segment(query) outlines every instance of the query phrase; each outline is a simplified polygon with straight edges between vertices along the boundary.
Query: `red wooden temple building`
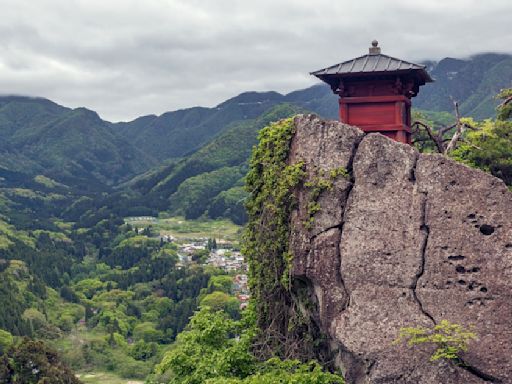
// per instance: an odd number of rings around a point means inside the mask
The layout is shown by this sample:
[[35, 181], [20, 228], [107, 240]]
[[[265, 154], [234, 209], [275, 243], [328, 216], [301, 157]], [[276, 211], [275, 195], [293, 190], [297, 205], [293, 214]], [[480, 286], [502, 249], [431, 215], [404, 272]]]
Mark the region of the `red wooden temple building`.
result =
[[378, 42], [374, 40], [368, 54], [310, 73], [330, 85], [333, 92], [339, 95], [340, 118], [342, 122], [360, 127], [364, 132], [378, 132], [400, 142], [411, 144], [411, 98], [417, 95], [420, 86], [433, 81], [423, 65], [412, 63], [382, 54]]

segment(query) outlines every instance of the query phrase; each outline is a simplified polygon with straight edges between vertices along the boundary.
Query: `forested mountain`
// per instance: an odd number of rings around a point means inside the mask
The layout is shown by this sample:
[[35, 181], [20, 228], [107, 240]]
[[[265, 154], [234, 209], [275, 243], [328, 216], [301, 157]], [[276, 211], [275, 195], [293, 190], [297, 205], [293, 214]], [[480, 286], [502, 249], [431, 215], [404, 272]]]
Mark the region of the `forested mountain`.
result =
[[284, 96], [275, 92], [258, 93], [248, 92], [232, 98], [213, 108], [197, 107], [166, 113], [160, 116], [145, 116], [129, 122], [115, 124], [102, 120], [95, 112], [82, 108], [72, 109], [61, 106], [46, 99], [18, 96], [0, 96], [0, 167], [30, 175], [42, 174], [72, 187], [79, 185], [80, 188], [101, 190], [129, 179], [168, 159], [178, 159], [192, 153], [233, 124], [255, 119], [274, 106], [282, 103], [289, 102], [325, 116], [335, 116], [336, 101], [325, 86], [318, 85], [313, 87]]
[[495, 115], [498, 102], [493, 98], [501, 89], [508, 88], [512, 85], [512, 55], [488, 53], [477, 55], [467, 59], [446, 58], [438, 62], [426, 62], [427, 69], [436, 81], [422, 88], [419, 94], [413, 101], [414, 106], [420, 109], [436, 111], [444, 111], [453, 112], [453, 104], [452, 99], [459, 102], [461, 113], [465, 116], [469, 116], [479, 119], [490, 118]]
[[202, 146], [233, 123], [257, 118], [272, 107], [281, 103], [291, 103], [327, 117], [336, 117], [336, 99], [327, 87], [317, 85], [310, 88], [285, 95], [274, 92], [246, 92], [227, 100], [213, 108], [196, 107], [165, 113], [160, 116], [145, 116], [129, 122], [114, 124], [113, 128], [120, 133], [139, 149], [154, 156], [160, 161], [170, 158], [178, 158], [190, 153]]
[[[0, 193], [5, 207], [9, 206], [22, 223], [32, 214], [27, 207], [38, 212], [39, 219], [62, 214], [69, 220], [105, 218], [110, 211], [121, 215], [155, 213], [164, 209], [193, 218], [206, 213], [211, 217], [228, 216], [240, 222], [244, 220], [243, 206], [244, 193], [241, 188], [244, 165], [255, 142], [258, 130], [270, 121], [301, 111], [310, 111], [326, 118], [338, 118], [337, 98], [325, 84], [319, 84], [284, 95], [274, 92], [245, 92], [211, 108], [196, 107], [165, 113], [160, 116], [144, 116], [130, 122], [112, 123], [103, 120], [94, 112], [84, 108], [70, 109], [45, 99], [16, 96], [0, 96]], [[465, 60], [448, 58], [439, 61], [426, 63], [436, 81], [423, 87], [418, 97], [413, 100], [415, 106], [423, 111], [452, 111], [452, 99], [459, 101], [462, 114], [479, 118], [493, 117], [497, 103], [494, 97], [498, 90], [512, 84], [512, 56], [503, 54], [481, 54]], [[98, 192], [108, 192], [105, 197]]]
[[83, 108], [71, 109], [62, 107], [46, 99], [21, 97], [0, 97], [0, 149], [5, 154], [0, 159], [0, 167], [33, 175], [41, 173], [60, 182], [84, 189], [103, 189], [107, 186], [115, 184], [145, 170], [156, 163], [150, 156], [140, 151], [121, 135], [111, 128], [111, 124], [102, 120], [95, 112]]
[[[269, 123], [298, 113], [300, 109], [290, 104], [280, 104], [271, 108], [256, 119], [249, 119], [230, 125], [218, 136], [191, 155], [159, 172], [138, 178], [131, 187], [143, 195], [148, 194], [153, 197], [150, 201], [157, 201], [164, 202], [164, 206], [157, 207], [161, 209], [168, 205], [174, 212], [179, 212], [190, 218], [196, 218], [205, 212], [214, 199], [222, 192], [243, 184], [242, 178], [245, 173], [246, 163], [252, 148], [256, 142], [258, 131]], [[237, 209], [243, 211], [243, 205], [241, 201]], [[213, 217], [217, 216], [212, 213]]]

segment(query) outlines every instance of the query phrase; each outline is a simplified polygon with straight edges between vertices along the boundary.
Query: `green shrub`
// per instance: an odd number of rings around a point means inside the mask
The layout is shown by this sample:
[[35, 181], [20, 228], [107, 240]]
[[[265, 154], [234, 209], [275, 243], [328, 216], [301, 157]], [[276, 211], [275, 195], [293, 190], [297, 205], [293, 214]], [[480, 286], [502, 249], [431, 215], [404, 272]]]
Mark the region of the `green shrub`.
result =
[[2, 329], [0, 329], [0, 355], [9, 347], [13, 344], [13, 336], [9, 332]]
[[399, 335], [395, 342], [397, 344], [405, 341], [410, 346], [422, 345], [425, 344], [432, 345], [436, 348], [429, 360], [434, 361], [441, 359], [452, 360], [458, 360], [461, 352], [467, 351], [469, 342], [478, 338], [476, 334], [466, 329], [462, 326], [458, 324], [452, 323], [443, 319], [440, 323], [430, 328], [417, 327], [419, 328], [409, 327], [401, 328]]

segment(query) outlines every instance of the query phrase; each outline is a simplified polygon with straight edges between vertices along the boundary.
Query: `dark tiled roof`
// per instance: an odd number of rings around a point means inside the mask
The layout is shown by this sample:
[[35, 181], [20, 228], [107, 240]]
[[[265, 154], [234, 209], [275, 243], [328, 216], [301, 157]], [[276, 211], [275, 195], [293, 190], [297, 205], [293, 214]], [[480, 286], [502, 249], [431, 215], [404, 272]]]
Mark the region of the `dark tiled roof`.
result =
[[347, 76], [361, 74], [381, 73], [392, 72], [405, 72], [419, 70], [423, 76], [425, 82], [432, 82], [433, 80], [425, 69], [425, 66], [408, 62], [382, 54], [367, 54], [329, 67], [309, 73], [322, 79], [324, 76], [335, 75], [341, 76], [345, 75]]

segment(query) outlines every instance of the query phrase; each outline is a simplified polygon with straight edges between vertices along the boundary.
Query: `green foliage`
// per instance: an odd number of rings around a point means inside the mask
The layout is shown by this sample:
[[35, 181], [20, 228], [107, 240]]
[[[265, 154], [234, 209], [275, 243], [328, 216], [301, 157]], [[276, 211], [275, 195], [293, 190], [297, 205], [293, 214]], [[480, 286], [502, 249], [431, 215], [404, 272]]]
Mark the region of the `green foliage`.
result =
[[206, 380], [205, 384], [344, 384], [343, 377], [334, 374], [326, 373], [319, 364], [313, 361], [305, 364], [297, 360], [287, 360], [283, 361], [277, 358], [272, 358], [258, 366], [254, 374], [242, 379], [215, 378]]
[[227, 294], [232, 294], [233, 277], [228, 275], [219, 275], [217, 276], [212, 276], [209, 281], [207, 289], [209, 293], [216, 291], [223, 292]]
[[216, 250], [218, 248], [216, 239], [214, 238], [208, 238], [207, 245], [206, 244], [206, 249], [209, 251]]
[[80, 382], [73, 373], [60, 359], [57, 353], [41, 341], [35, 341], [25, 338], [19, 344], [12, 346], [0, 359], [0, 382], [4, 383], [21, 384], [80, 384]]
[[[463, 138], [449, 155], [457, 160], [473, 167], [481, 169], [501, 179], [508, 185], [512, 186], [512, 122], [508, 121], [512, 112], [512, 89], [503, 89], [496, 97], [504, 101], [498, 108], [498, 115], [496, 120], [487, 119], [481, 122], [477, 122], [471, 118], [462, 118], [461, 122], [467, 124], [470, 128], [464, 134]], [[415, 136], [415, 146], [422, 152], [437, 152], [433, 142], [429, 138], [425, 130], [421, 129]], [[431, 127], [435, 136], [441, 127], [438, 121], [430, 121], [426, 114], [415, 112], [415, 119], [420, 121]], [[450, 140], [454, 133], [454, 128], [445, 132], [443, 139]], [[450, 125], [443, 122], [443, 125], [448, 127]]]
[[191, 177], [181, 183], [176, 192], [170, 198], [170, 209], [178, 214], [182, 214], [188, 219], [195, 219], [202, 215], [206, 210], [210, 201], [221, 192], [232, 187], [243, 175], [239, 167], [224, 167], [214, 171]]
[[[243, 223], [246, 219], [243, 207], [244, 199], [244, 192], [240, 189], [242, 177], [246, 170], [246, 164], [252, 147], [256, 142], [258, 131], [272, 121], [295, 114], [298, 109], [288, 104], [281, 104], [268, 109], [253, 119], [249, 118], [232, 124], [225, 127], [222, 133], [191, 155], [159, 171], [137, 179], [131, 186], [135, 191], [145, 194], [143, 198], [144, 204], [161, 210], [169, 208], [168, 203], [170, 197], [172, 211], [174, 215], [180, 212], [186, 215], [182, 202], [186, 203], [189, 217], [198, 217], [207, 212], [210, 217], [228, 217], [238, 223]], [[231, 170], [226, 180], [217, 180], [218, 176], [225, 173], [227, 168]], [[191, 188], [194, 193], [189, 196], [186, 191]], [[240, 174], [237, 180], [231, 178], [236, 174]], [[215, 186], [215, 191], [208, 188]]]
[[208, 307], [215, 311], [223, 311], [228, 314], [235, 319], [239, 318], [239, 301], [234, 297], [230, 296], [223, 292], [219, 291], [215, 291], [203, 297], [200, 303], [200, 307]]
[[[260, 353], [265, 357], [277, 356], [289, 358], [291, 356], [306, 360], [313, 358], [318, 350], [322, 339], [307, 314], [302, 313], [302, 307], [292, 297], [293, 286], [290, 275], [292, 261], [289, 249], [290, 227], [290, 215], [295, 205], [294, 189], [302, 182], [305, 176], [302, 163], [287, 164], [291, 141], [294, 134], [294, 121], [290, 118], [271, 125], [263, 129], [260, 133], [258, 146], [254, 148], [246, 183], [250, 196], [247, 203], [249, 219], [243, 239], [243, 252], [249, 264], [249, 281], [252, 297], [256, 306], [257, 324], [262, 331], [260, 338]], [[333, 182], [328, 175], [318, 188], [318, 193]], [[345, 173], [342, 169], [333, 171], [333, 178]], [[313, 212], [318, 207], [310, 207]]]
[[398, 338], [395, 341], [395, 343], [407, 342], [408, 346], [424, 345], [422, 344], [432, 345], [436, 348], [429, 360], [434, 361], [441, 359], [452, 360], [459, 360], [461, 352], [467, 351], [469, 342], [477, 339], [476, 334], [466, 329], [462, 326], [458, 324], [452, 323], [443, 319], [440, 323], [430, 328], [417, 327], [419, 328], [409, 327], [401, 328]]
[[22, 319], [28, 322], [30, 326], [31, 332], [33, 335], [35, 331], [43, 327], [47, 324], [45, 316], [35, 308], [28, 308], [23, 312]]
[[24, 269], [16, 269], [16, 271], [20, 271], [18, 279], [13, 278], [17, 275], [11, 273], [13, 266], [11, 261], [11, 266], [6, 270], [0, 273], [0, 308], [3, 308], [0, 312], [0, 328], [9, 332], [16, 336], [23, 335], [29, 335], [31, 331], [29, 323], [23, 318], [23, 313], [33, 303], [30, 297], [27, 297], [22, 294], [20, 279], [23, 275], [21, 274]]
[[2, 355], [6, 349], [10, 347], [13, 343], [14, 339], [11, 333], [2, 329], [0, 329], [0, 355]]
[[[0, 130], [3, 139], [11, 146], [19, 150], [20, 161], [5, 163], [7, 168], [41, 176], [34, 182], [51, 190], [59, 184], [50, 182], [51, 179], [59, 183], [79, 185], [85, 191], [104, 189], [106, 185], [143, 171], [155, 163], [151, 157], [139, 150], [113, 129], [110, 124], [100, 119], [96, 113], [82, 108], [72, 110], [57, 105], [47, 100], [21, 97], [2, 97], [0, 101]], [[44, 175], [40, 174], [44, 169]]]
[[164, 355], [162, 361], [156, 368], [157, 375], [148, 382], [165, 382], [179, 384], [226, 383], [299, 383], [338, 384], [344, 383], [341, 376], [325, 372], [317, 363], [311, 362], [303, 364], [296, 360], [284, 361], [274, 358], [264, 362], [257, 361], [250, 351], [252, 340], [255, 334], [254, 321], [254, 315], [251, 309], [247, 310], [242, 321], [238, 322], [232, 320], [224, 313], [220, 311], [215, 312], [208, 308], [203, 308], [191, 318], [188, 329], [179, 335], [175, 347]]
[[221, 217], [229, 218], [236, 224], [244, 224], [247, 220], [247, 216], [245, 208], [245, 203], [248, 197], [248, 194], [243, 187], [233, 187], [233, 188], [220, 192], [212, 201], [208, 208], [208, 216], [213, 219]]
[[512, 118], [512, 88], [508, 88], [506, 89], [502, 89], [496, 97], [497, 99], [501, 100], [502, 103], [499, 105], [497, 119], [503, 121], [508, 120]]
[[143, 340], [139, 340], [131, 347], [130, 351], [130, 355], [137, 360], [141, 360], [145, 361], [148, 360], [156, 355], [158, 351], [158, 344], [154, 342], [146, 342]]
[[194, 250], [194, 251], [191, 257], [192, 259], [192, 261], [197, 262], [203, 264], [206, 262], [209, 256], [209, 251], [206, 249], [201, 249], [197, 250]]
[[421, 110], [422, 109], [413, 108], [412, 113], [412, 122], [417, 121], [421, 121], [428, 125], [436, 127], [443, 126], [448, 126], [454, 124], [456, 119], [455, 118], [452, 111], [449, 112], [445, 111]]
[[[441, 128], [450, 126], [454, 124], [456, 120], [453, 114], [448, 112], [437, 112], [413, 109], [412, 114], [412, 122], [420, 122], [432, 128], [435, 133]], [[414, 145], [419, 152], [426, 153], [437, 152], [437, 149], [433, 141], [431, 140], [424, 128], [415, 131], [413, 137]], [[448, 140], [453, 134], [454, 129], [450, 129], [444, 136], [444, 139]]]
[[107, 283], [102, 281], [97, 278], [90, 278], [84, 279], [79, 281], [78, 283], [74, 285], [74, 290], [78, 293], [82, 293], [86, 298], [90, 299], [97, 293], [105, 289], [106, 289]]
[[250, 283], [262, 322], [269, 321], [269, 307], [279, 293], [288, 290], [289, 286], [288, 274], [290, 269], [290, 255], [288, 251], [289, 227], [289, 216], [294, 203], [293, 190], [304, 178], [303, 164], [299, 163], [291, 165], [286, 164], [294, 129], [293, 119], [289, 118], [272, 124], [261, 130], [259, 137], [259, 144], [254, 148], [249, 171], [246, 178], [246, 188], [251, 194], [247, 202], [249, 221], [244, 236], [244, 244], [243, 253], [247, 257], [250, 267]]
[[118, 358], [114, 360], [115, 371], [119, 373], [120, 376], [129, 379], [145, 379], [150, 372], [150, 366], [143, 361], [139, 361], [125, 355], [123, 355]]
[[127, 349], [128, 347], [127, 341], [125, 340], [124, 336], [116, 332], [113, 332], [106, 336], [105, 339], [110, 346], [116, 348]]
[[50, 178], [43, 175], [37, 175], [34, 177], [34, 181], [41, 184], [46, 187], [50, 188], [54, 188], [60, 185], [60, 186], [64, 186], [63, 185]]
[[178, 384], [196, 384], [204, 383], [208, 378], [222, 376], [230, 376], [250, 373], [254, 364], [254, 359], [248, 352], [248, 340], [244, 339], [238, 340], [229, 338], [229, 334], [236, 331], [235, 323], [224, 314], [220, 312], [213, 312], [206, 307], [191, 318], [188, 331], [183, 332], [178, 336], [175, 348], [165, 354], [163, 360], [157, 367], [157, 373], [162, 374], [169, 370], [171, 382]]
[[478, 130], [474, 131], [469, 131], [466, 136], [466, 142], [461, 143], [457, 149], [452, 152], [451, 156], [460, 161], [488, 172], [502, 179], [508, 186], [512, 185], [512, 122], [499, 120], [495, 121], [487, 120], [480, 123], [474, 123]]
[[305, 182], [304, 185], [307, 189], [309, 196], [309, 200], [307, 208], [308, 216], [303, 225], [308, 229], [312, 228], [314, 221], [314, 215], [321, 210], [320, 204], [318, 202], [319, 197], [324, 191], [333, 189], [334, 181], [340, 176], [347, 178], [351, 178], [348, 172], [343, 166], [327, 171], [327, 177], [324, 170], [320, 170], [318, 177], [311, 181]]
[[136, 325], [133, 330], [133, 336], [135, 340], [142, 340], [146, 342], [154, 342], [158, 341], [164, 337], [162, 331], [155, 329], [155, 324], [151, 322], [144, 322]]

